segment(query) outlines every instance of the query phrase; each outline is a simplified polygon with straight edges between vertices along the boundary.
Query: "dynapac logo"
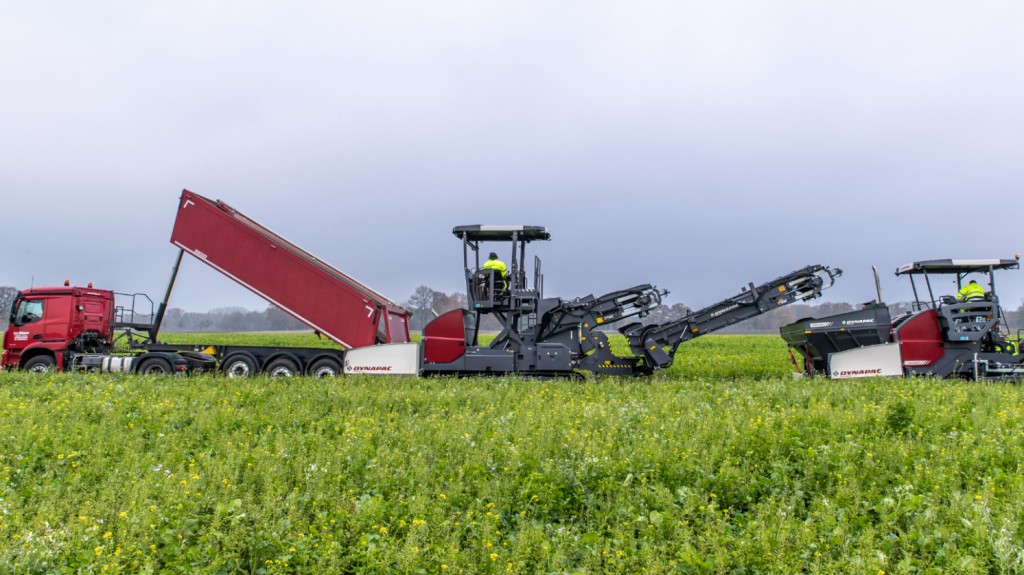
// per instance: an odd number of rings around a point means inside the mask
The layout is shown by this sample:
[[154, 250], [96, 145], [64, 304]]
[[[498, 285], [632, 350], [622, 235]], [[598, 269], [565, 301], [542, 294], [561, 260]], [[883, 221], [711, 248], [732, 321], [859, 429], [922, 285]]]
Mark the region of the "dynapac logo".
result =
[[733, 305], [711, 313], [710, 317], [714, 318], [719, 316], [723, 314], [738, 308], [740, 304], [733, 304]]
[[867, 324], [871, 324], [875, 323], [875, 319], [863, 319], [861, 320], [847, 320], [842, 322], [843, 325], [854, 325]]
[[850, 376], [859, 375], [879, 375], [883, 372], [879, 367], [875, 369], [844, 370], [832, 372], [834, 377]]
[[372, 371], [391, 371], [393, 366], [351, 366], [351, 365], [347, 367], [349, 370], [354, 372], [365, 371], [367, 372]]

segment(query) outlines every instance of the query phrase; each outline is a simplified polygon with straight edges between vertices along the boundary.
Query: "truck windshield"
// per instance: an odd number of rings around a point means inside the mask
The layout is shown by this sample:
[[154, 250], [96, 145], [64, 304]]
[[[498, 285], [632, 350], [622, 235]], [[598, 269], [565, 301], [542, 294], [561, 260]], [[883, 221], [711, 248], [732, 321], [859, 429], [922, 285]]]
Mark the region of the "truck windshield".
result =
[[17, 325], [21, 325], [37, 321], [41, 319], [43, 315], [43, 300], [27, 300], [23, 299], [18, 302], [17, 307], [14, 314], [13, 323]]

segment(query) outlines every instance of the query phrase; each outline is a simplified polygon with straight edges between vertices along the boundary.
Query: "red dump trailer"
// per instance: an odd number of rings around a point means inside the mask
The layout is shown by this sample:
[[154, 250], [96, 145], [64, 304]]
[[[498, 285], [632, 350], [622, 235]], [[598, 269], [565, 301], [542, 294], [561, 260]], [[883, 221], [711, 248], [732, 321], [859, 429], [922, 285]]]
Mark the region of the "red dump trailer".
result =
[[182, 193], [171, 238], [173, 244], [247, 288], [318, 332], [347, 348], [361, 347], [382, 343], [403, 343], [409, 341], [409, 312], [399, 305], [264, 227], [223, 202], [211, 200], [186, 189]]
[[[409, 343], [409, 311], [291, 243], [222, 202], [183, 190], [171, 239], [181, 249], [165, 296], [154, 313], [151, 299], [140, 294], [120, 294], [107, 290], [69, 286], [31, 289], [20, 292], [11, 308], [10, 327], [4, 334], [4, 352], [0, 361], [3, 368], [46, 372], [51, 369], [161, 373], [220, 370], [232, 377], [244, 377], [260, 373], [276, 376], [307, 374], [321, 377], [341, 374], [346, 350], [213, 344], [178, 345], [160, 344], [158, 334], [183, 254], [188, 252], [328, 338], [349, 349], [384, 343]], [[120, 306], [117, 297], [131, 304]], [[140, 301], [145, 310], [136, 309]]]

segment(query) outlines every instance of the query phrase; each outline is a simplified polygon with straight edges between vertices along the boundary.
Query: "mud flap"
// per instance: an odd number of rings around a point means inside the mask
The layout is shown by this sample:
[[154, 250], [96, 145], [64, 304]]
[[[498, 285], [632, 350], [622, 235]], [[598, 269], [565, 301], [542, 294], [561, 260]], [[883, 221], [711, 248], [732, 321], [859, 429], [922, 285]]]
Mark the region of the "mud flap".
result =
[[838, 379], [884, 376], [903, 376], [903, 369], [899, 343], [886, 343], [834, 353], [829, 356], [829, 373], [831, 378]]

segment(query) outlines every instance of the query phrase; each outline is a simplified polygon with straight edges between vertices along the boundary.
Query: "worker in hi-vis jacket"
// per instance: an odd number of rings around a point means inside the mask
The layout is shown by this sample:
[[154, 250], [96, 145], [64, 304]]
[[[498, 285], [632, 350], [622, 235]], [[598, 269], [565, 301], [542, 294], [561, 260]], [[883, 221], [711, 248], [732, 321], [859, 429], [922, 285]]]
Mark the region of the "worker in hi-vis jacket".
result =
[[500, 260], [495, 252], [491, 252], [487, 261], [483, 264], [482, 269], [487, 270], [495, 270], [499, 275], [495, 282], [497, 285], [497, 279], [502, 281], [501, 288], [507, 288], [507, 282], [504, 280], [508, 272], [506, 264]]
[[958, 292], [957, 297], [960, 301], [969, 301], [979, 299], [983, 299], [985, 296], [985, 292], [984, 288], [972, 279], [969, 283], [963, 286]]

